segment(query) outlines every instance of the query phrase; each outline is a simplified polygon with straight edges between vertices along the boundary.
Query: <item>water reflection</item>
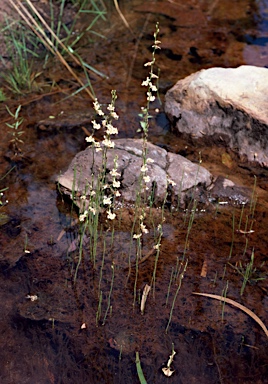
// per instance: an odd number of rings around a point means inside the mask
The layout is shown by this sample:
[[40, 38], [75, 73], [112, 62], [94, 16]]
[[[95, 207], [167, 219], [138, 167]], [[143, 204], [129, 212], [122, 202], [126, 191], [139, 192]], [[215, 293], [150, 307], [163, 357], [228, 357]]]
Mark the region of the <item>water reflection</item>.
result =
[[243, 55], [244, 59], [247, 64], [260, 66], [264, 67], [268, 67], [268, 0], [260, 0], [256, 2], [256, 11], [254, 15], [254, 19], [256, 22], [256, 28], [248, 33], [244, 34], [244, 40], [247, 44], [244, 49]]

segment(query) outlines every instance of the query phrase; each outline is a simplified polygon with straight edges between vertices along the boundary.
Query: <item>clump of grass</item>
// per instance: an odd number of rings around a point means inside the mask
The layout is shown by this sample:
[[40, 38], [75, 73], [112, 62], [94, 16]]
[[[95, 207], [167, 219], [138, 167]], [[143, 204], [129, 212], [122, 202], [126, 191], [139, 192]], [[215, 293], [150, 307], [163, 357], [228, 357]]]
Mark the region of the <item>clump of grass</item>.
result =
[[15, 24], [7, 19], [5, 28], [1, 31], [4, 35], [7, 52], [10, 54], [8, 66], [11, 64], [11, 69], [7, 68], [6, 60], [1, 56], [2, 62], [6, 68], [2, 75], [7, 84], [8, 88], [14, 93], [21, 94], [30, 92], [37, 87], [35, 80], [40, 74], [33, 71], [33, 62], [32, 58], [39, 56], [27, 47], [27, 41], [28, 35], [24, 28], [18, 23]]
[[[254, 255], [254, 250], [253, 248], [251, 255], [250, 261], [244, 266], [243, 267], [241, 260], [238, 265], [239, 266], [235, 266], [230, 263], [229, 264], [237, 273], [243, 277], [243, 280], [242, 285], [240, 291], [240, 295], [242, 296], [246, 287], [247, 283], [252, 284], [265, 279], [265, 277], [261, 276], [260, 276], [259, 272], [255, 266], [254, 268], [254, 259], [255, 253]], [[261, 268], [263, 265], [262, 263]]]
[[6, 106], [6, 108], [9, 114], [13, 119], [13, 123], [6, 123], [7, 126], [10, 130], [10, 134], [12, 135], [12, 139], [9, 141], [12, 143], [15, 154], [17, 154], [21, 152], [21, 148], [20, 147], [22, 143], [23, 145], [23, 141], [21, 138], [22, 134], [25, 132], [21, 130], [21, 127], [23, 122], [23, 118], [19, 115], [21, 110], [21, 105], [19, 105], [14, 113]]
[[[21, 93], [25, 90], [25, 86], [31, 89], [35, 79], [40, 74], [32, 72], [32, 66], [30, 60], [31, 56], [42, 58], [43, 54], [39, 47], [45, 47], [45, 53], [50, 53], [58, 59], [66, 68], [78, 83], [81, 87], [74, 94], [84, 90], [93, 100], [95, 97], [88, 72], [93, 71], [100, 76], [106, 77], [83, 60], [78, 53], [78, 44], [86, 37], [90, 34], [100, 36], [102, 35], [94, 33], [93, 28], [99, 19], [105, 20], [105, 6], [101, 0], [82, 1], [81, 4], [77, 4], [77, 10], [70, 27], [64, 23], [64, 14], [66, 1], [62, 0], [57, 6], [59, 10], [56, 17], [55, 4], [50, 0], [50, 18], [43, 16], [41, 9], [28, 0], [25, 3], [8, 0], [21, 19], [17, 22], [9, 23], [8, 28], [10, 32], [9, 42], [19, 54], [16, 59], [22, 69], [24, 83], [21, 84], [15, 64], [11, 71], [7, 71], [5, 77], [14, 92]], [[85, 30], [77, 32], [76, 29], [77, 19], [84, 13], [88, 14], [89, 23]], [[86, 78], [86, 83], [81, 79], [67, 61], [64, 56], [68, 56], [75, 64], [81, 67]], [[15, 23], [18, 35], [13, 33], [13, 27]], [[47, 59], [41, 63], [42, 68], [45, 61], [46, 64]], [[34, 47], [30, 51], [29, 46]]]

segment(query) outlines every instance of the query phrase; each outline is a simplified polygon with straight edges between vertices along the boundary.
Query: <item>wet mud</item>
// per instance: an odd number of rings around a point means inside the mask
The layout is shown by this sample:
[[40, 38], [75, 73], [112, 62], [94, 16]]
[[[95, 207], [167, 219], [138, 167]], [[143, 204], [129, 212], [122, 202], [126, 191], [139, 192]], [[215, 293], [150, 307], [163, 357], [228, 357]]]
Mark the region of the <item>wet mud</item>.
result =
[[[66, 170], [75, 154], [86, 147], [84, 127], [90, 130], [90, 122], [94, 114], [91, 100], [82, 93], [63, 101], [67, 94], [62, 90], [72, 88], [74, 82], [61, 66], [51, 65], [46, 76], [58, 84], [58, 92], [42, 92], [12, 99], [8, 104], [13, 109], [21, 103], [24, 135], [19, 154], [14, 152], [6, 124], [10, 119], [4, 105], [0, 106], [2, 134], [0, 164], [1, 175], [9, 173], [0, 183], [0, 189], [8, 187], [3, 196], [10, 202], [0, 209], [7, 219], [0, 228], [0, 293], [1, 365], [0, 380], [2, 384], [29, 383], [45, 384], [90, 383], [139, 383], [135, 361], [135, 351], [139, 352], [142, 368], [148, 383], [232, 383], [243, 384], [268, 382], [267, 337], [259, 325], [247, 314], [232, 306], [206, 297], [194, 296], [192, 292], [210, 293], [230, 298], [249, 308], [268, 326], [267, 269], [268, 226], [267, 205], [268, 170], [249, 163], [224, 145], [173, 134], [163, 112], [163, 107], [158, 100], [153, 105], [150, 141], [174, 153], [178, 153], [195, 162], [200, 161], [213, 175], [228, 178], [251, 193], [247, 205], [239, 199], [226, 201], [219, 195], [195, 207], [190, 197], [188, 206], [172, 210], [166, 207], [160, 253], [152, 252], [162, 211], [155, 208], [147, 211], [146, 222], [150, 232], [143, 237], [143, 263], [136, 263], [137, 247], [130, 235], [134, 213], [131, 206], [118, 209], [114, 227], [101, 216], [96, 258], [92, 259], [90, 238], [84, 242], [79, 253], [80, 227], [77, 223], [78, 211], [57, 191], [56, 177]], [[107, 38], [80, 48], [86, 60], [109, 77], [104, 80], [92, 74], [92, 85], [101, 103], [109, 104], [111, 88], [118, 91], [119, 137], [138, 137], [140, 107], [145, 103], [144, 89], [139, 84], [148, 76], [144, 63], [150, 60], [155, 24], [159, 20], [162, 49], [156, 58], [160, 72], [160, 101], [164, 99], [165, 91], [181, 78], [200, 69], [214, 66], [267, 65], [267, 1], [198, 1], [190, 0], [183, 3], [166, 1], [130, 4], [123, 2], [122, 9], [134, 34], [126, 29], [116, 13], [112, 13], [102, 32]], [[171, 354], [173, 342], [176, 353], [171, 367], [176, 371], [167, 379], [162, 372]], [[143, 315], [139, 308], [145, 284], [151, 285]], [[241, 289], [253, 254], [255, 258], [242, 294]]]

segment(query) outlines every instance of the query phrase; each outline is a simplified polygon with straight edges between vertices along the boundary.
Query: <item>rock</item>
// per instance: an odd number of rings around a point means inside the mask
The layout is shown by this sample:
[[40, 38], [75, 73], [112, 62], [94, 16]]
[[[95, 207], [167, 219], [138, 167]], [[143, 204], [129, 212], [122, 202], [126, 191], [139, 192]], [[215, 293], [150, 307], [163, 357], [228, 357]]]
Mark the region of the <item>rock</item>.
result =
[[246, 187], [237, 185], [229, 179], [227, 179], [222, 176], [218, 176], [217, 178], [211, 185], [208, 189], [210, 191], [207, 196], [209, 201], [212, 203], [228, 204], [239, 205], [244, 205], [248, 203], [252, 197], [252, 190]]
[[[177, 184], [171, 188], [173, 201], [179, 198], [182, 203], [187, 192], [198, 185], [206, 187], [210, 185], [212, 181], [212, 175], [204, 168], [198, 164], [195, 164], [183, 157], [173, 153], [169, 153], [164, 149], [150, 143], [148, 143], [148, 153], [147, 157], [153, 159], [154, 163], [148, 163], [148, 169], [147, 173], [150, 177], [148, 195], [154, 194], [155, 202], [162, 203], [166, 197], [168, 182], [168, 177]], [[118, 164], [117, 171], [120, 175], [117, 179], [121, 181], [120, 193], [123, 200], [127, 202], [134, 202], [136, 198], [136, 194], [139, 187], [139, 177], [142, 164], [142, 145], [143, 141], [139, 139], [119, 139], [115, 141], [115, 148], [107, 150], [107, 178], [106, 182], [111, 182], [109, 171], [114, 168], [114, 158], [118, 158], [117, 162]], [[88, 186], [92, 184], [92, 173], [93, 175], [93, 184], [95, 187], [96, 178], [102, 163], [102, 152], [93, 153], [92, 148], [88, 147], [87, 149], [77, 154], [71, 163], [68, 169], [65, 173], [58, 177], [58, 181], [61, 186], [63, 191], [72, 197], [72, 189], [79, 194], [83, 194], [88, 190]]]
[[182, 133], [190, 134], [194, 137], [210, 137], [214, 140], [219, 140], [223, 141], [232, 148], [238, 150], [239, 155], [247, 157], [248, 161], [254, 161], [264, 166], [268, 166], [268, 69], [251, 66], [241, 66], [237, 68], [212, 68], [195, 73], [182, 80], [178, 81], [176, 85], [166, 93], [165, 110], [175, 129]]

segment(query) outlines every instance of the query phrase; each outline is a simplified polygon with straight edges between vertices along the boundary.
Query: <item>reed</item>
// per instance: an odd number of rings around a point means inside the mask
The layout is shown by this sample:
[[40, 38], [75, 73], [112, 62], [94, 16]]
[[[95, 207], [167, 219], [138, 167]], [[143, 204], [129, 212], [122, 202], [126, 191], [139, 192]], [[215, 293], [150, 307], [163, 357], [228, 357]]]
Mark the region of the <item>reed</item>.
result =
[[112, 294], [114, 283], [115, 270], [115, 266], [113, 262], [111, 266], [112, 272], [112, 276], [111, 280], [110, 289], [108, 297], [107, 307], [102, 324], [103, 325], [105, 325], [106, 319], [109, 311], [112, 311], [111, 300]]
[[[261, 275], [260, 271], [258, 271], [256, 267], [254, 267], [255, 256], [255, 252], [253, 247], [251, 254], [250, 260], [244, 267], [241, 261], [238, 264], [238, 266], [228, 263], [237, 273], [243, 277], [242, 285], [240, 291], [240, 292], [241, 297], [244, 293], [247, 284], [251, 284], [256, 283], [259, 281], [266, 279], [265, 275]], [[262, 263], [259, 267], [263, 267], [264, 263]]]
[[[227, 294], [229, 282], [227, 279], [226, 284], [222, 292], [222, 295], [221, 296], [225, 299], [227, 296]], [[224, 316], [225, 304], [225, 300], [223, 300], [222, 305], [222, 310], [221, 317], [222, 321], [224, 320]]]
[[171, 322], [174, 309], [177, 297], [181, 288], [183, 278], [184, 278], [185, 273], [187, 269], [188, 263], [188, 259], [187, 259], [184, 264], [183, 269], [178, 278], [177, 288], [175, 293], [171, 307], [169, 318], [165, 331], [167, 334]]
[[12, 144], [15, 155], [16, 154], [21, 152], [21, 144], [23, 144], [24, 143], [21, 137], [23, 135], [24, 131], [22, 130], [22, 126], [24, 119], [20, 116], [21, 106], [20, 104], [15, 111], [16, 112], [11, 112], [7, 105], [6, 108], [13, 121], [12, 123], [5, 123], [10, 130], [9, 134], [10, 133], [12, 137], [10, 141]]

